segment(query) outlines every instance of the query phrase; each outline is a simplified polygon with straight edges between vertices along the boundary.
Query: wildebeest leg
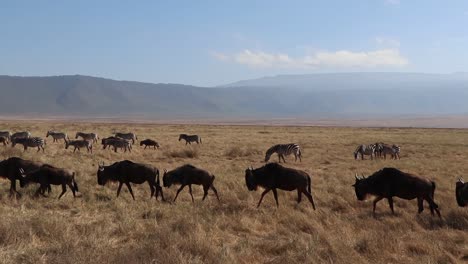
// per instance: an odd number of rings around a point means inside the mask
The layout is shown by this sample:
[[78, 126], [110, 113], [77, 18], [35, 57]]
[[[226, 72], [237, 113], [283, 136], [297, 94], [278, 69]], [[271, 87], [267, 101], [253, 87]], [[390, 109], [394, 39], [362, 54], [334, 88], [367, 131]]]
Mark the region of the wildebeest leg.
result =
[[216, 189], [212, 183], [210, 187], [212, 189], [215, 194], [217, 198], [218, 202], [220, 201], [217, 190]]
[[147, 145], [145, 145], [144, 149], [148, 148], [147, 147]]
[[422, 213], [424, 209], [423, 204], [423, 199], [418, 197], [417, 199], [418, 205], [418, 213]]
[[303, 190], [303, 192], [309, 200], [311, 203], [314, 210], [316, 210], [313, 198], [311, 192], [310, 194], [307, 190]]
[[10, 189], [10, 196], [13, 196], [11, 195], [16, 194], [20, 196], [21, 198], [21, 194], [16, 190], [16, 180], [11, 180]]
[[186, 185], [181, 185], [181, 187], [179, 188], [173, 201], [174, 201], [174, 203], [177, 198], [180, 192], [181, 190], [182, 192], [182, 190], [185, 186]]
[[123, 184], [123, 182], [119, 182], [119, 184], [117, 192], [117, 196], [118, 198]]
[[35, 197], [39, 196], [40, 193], [43, 197], [48, 197], [43, 193], [45, 192], [42, 186], [42, 184], [37, 190], [35, 193]]
[[69, 183], [67, 184], [72, 191], [74, 199], [76, 196], [76, 192], [75, 187], [71, 184], [73, 183]]
[[379, 201], [383, 199], [385, 197], [378, 196], [380, 197], [376, 197], [373, 202], [373, 215], [375, 216], [376, 205]]
[[388, 197], [390, 198], [387, 198], [389, 205], [390, 208], [392, 212], [392, 214], [395, 214], [394, 210], [393, 201], [392, 197]]
[[281, 157], [279, 153], [276, 155], [278, 155], [279, 163], [281, 163]]
[[151, 198], [152, 198], [155, 192], [155, 189], [154, 184], [155, 186], [154, 181], [152, 184], [149, 180], [148, 183], [150, 187], [151, 193], [150, 199]]
[[208, 190], [210, 188], [205, 186], [205, 185], [203, 186], [204, 194], [202, 200], [203, 201], [204, 201], [208, 193]]
[[129, 182], [125, 182], [126, 185], [133, 199], [134, 201], [135, 199], [131, 186]]
[[298, 205], [301, 201], [302, 197], [302, 192], [299, 188], [297, 191], [298, 195], [297, 201]]
[[189, 186], [189, 192], [191, 196], [193, 204], [194, 202], [194, 198], [192, 192], [191, 184], [187, 185]]
[[277, 207], [279, 207], [278, 199], [278, 195], [277, 194], [276, 188], [273, 188], [272, 190], [273, 192]]
[[429, 204], [431, 212], [431, 215], [434, 215], [434, 210], [435, 210], [439, 218], [441, 218], [441, 215], [439, 209], [438, 211], [438, 206], [433, 200], [431, 197], [427, 197], [425, 198], [426, 200]]
[[266, 195], [264, 194], [266, 194], [272, 189], [266, 189], [261, 195], [261, 197], [258, 203], [257, 208], [259, 207], [262, 201], [264, 196]]
[[[59, 195], [58, 199], [59, 199], [63, 196], [66, 191], [66, 184], [62, 184], [62, 193]], [[73, 188], [72, 189], [73, 191]]]

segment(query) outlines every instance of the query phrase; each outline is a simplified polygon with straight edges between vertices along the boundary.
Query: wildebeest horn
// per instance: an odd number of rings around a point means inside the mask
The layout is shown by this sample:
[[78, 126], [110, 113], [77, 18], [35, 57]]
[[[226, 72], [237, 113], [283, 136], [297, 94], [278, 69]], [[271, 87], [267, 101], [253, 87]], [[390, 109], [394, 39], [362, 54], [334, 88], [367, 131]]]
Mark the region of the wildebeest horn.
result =
[[459, 178], [459, 180], [458, 178], [459, 182], [464, 183], [463, 179]]
[[21, 168], [19, 168], [20, 173], [23, 174], [24, 174], [24, 170]]
[[167, 173], [167, 169], [164, 169], [164, 173]]
[[355, 179], [358, 180], [359, 180], [357, 173], [355, 173]]

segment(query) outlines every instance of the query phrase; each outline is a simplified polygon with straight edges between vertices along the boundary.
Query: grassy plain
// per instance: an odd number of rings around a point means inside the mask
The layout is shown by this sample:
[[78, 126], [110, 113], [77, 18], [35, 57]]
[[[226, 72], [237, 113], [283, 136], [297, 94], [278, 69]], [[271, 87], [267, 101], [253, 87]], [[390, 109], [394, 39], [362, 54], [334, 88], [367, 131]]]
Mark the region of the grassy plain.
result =
[[[72, 138], [77, 131], [95, 131], [101, 136], [108, 136], [117, 131], [134, 131], [140, 139], [154, 138], [162, 145], [159, 150], [146, 150], [135, 144], [132, 153], [113, 153], [96, 144], [94, 154], [89, 154], [84, 150], [74, 154], [71, 149], [65, 150], [63, 143], [54, 143], [48, 138], [45, 155], [33, 149], [23, 153], [22, 149], [0, 146], [1, 158], [17, 156], [75, 170], [82, 197], [74, 199], [70, 191], [60, 200], [56, 199], [61, 189], [55, 185], [49, 198], [34, 198], [35, 185], [22, 190], [23, 197], [17, 200], [8, 198], [9, 181], [0, 179], [0, 263], [460, 263], [468, 261], [468, 208], [457, 208], [454, 195], [454, 184], [457, 177], [465, 176], [468, 171], [468, 130], [444, 129], [355, 128], [185, 125], [115, 124], [37, 122], [20, 122], [8, 121], [2, 123], [0, 130], [30, 130], [33, 135], [45, 137], [46, 130], [66, 131]], [[203, 193], [201, 187], [194, 187], [195, 204], [192, 203], [187, 189], [181, 193], [176, 203], [166, 203], [149, 198], [148, 184], [134, 187], [135, 202], [124, 186], [120, 198], [115, 198], [117, 184], [109, 184], [103, 187], [97, 185], [96, 174], [98, 162], [112, 163], [123, 159], [152, 164], [160, 169], [172, 169], [187, 162], [205, 169], [216, 175], [215, 185], [220, 193], [220, 204], [211, 192], [205, 203], [200, 201]], [[396, 215], [391, 214], [386, 201], [381, 201], [377, 208], [377, 217], [373, 219], [371, 201], [357, 202], [352, 186], [355, 172], [367, 175], [387, 165], [434, 179], [437, 184], [435, 200], [440, 206], [443, 220], [431, 216], [428, 209], [418, 216], [416, 202], [397, 199], [395, 205]], [[296, 206], [296, 192], [279, 192], [280, 208], [276, 208], [272, 193], [266, 196], [260, 208], [255, 208], [261, 192], [249, 192], [245, 186], [244, 171], [248, 166], [262, 167], [265, 149], [274, 144], [296, 142], [303, 148], [303, 161], [296, 163], [290, 156], [287, 165], [307, 171], [312, 177], [312, 189], [317, 208], [315, 212], [306, 200]], [[355, 161], [352, 154], [357, 144], [377, 142], [398, 143], [402, 148], [401, 160]], [[200, 134], [203, 140], [203, 145], [188, 146], [177, 141], [179, 133]], [[176, 188], [164, 189], [166, 198], [171, 199], [175, 196]]]

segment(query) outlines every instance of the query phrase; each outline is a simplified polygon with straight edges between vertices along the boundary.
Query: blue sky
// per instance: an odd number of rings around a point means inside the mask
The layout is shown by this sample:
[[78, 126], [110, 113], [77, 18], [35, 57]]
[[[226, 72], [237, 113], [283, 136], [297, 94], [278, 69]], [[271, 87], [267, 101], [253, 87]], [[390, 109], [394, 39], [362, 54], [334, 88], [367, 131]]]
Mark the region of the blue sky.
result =
[[408, 0], [276, 1], [120, 1], [74, 1], [68, 0], [44, 1], [0, 1], [0, 74], [30, 76], [77, 74], [91, 75], [123, 80], [188, 84], [210, 86], [269, 75], [356, 71], [382, 71], [445, 73], [468, 71], [468, 1], [461, 0], [439, 1]]

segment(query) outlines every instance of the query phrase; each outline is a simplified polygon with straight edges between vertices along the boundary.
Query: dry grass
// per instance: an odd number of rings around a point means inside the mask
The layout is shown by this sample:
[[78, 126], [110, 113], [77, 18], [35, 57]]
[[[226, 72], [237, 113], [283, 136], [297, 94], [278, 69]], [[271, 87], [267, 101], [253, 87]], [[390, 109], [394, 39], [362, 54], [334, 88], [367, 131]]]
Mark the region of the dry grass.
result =
[[[161, 150], [151, 150], [135, 145], [131, 153], [115, 153], [95, 146], [95, 154], [65, 150], [63, 144], [48, 142], [45, 155], [39, 155], [32, 149], [24, 154], [20, 148], [0, 147], [2, 157], [18, 156], [76, 170], [78, 183], [83, 196], [74, 200], [70, 191], [60, 200], [55, 199], [59, 193], [59, 187], [54, 187], [50, 198], [32, 199], [35, 186], [20, 190], [24, 195], [20, 200], [8, 199], [8, 182], [0, 179], [0, 262], [5, 263], [307, 263], [459, 263], [468, 260], [468, 210], [456, 206], [454, 195], [455, 178], [468, 172], [468, 131], [441, 129], [382, 129], [348, 128], [167, 125], [134, 125], [130, 128], [122, 124], [83, 124], [11, 122], [2, 124], [1, 130], [30, 130], [33, 135], [44, 136], [48, 129], [61, 130], [74, 134], [77, 130], [97, 131], [100, 136], [106, 136], [115, 130], [133, 130], [141, 138], [153, 138], [162, 143]], [[216, 175], [215, 184], [220, 195], [220, 204], [211, 193], [203, 204], [200, 200], [203, 194], [200, 187], [194, 187], [195, 204], [192, 204], [187, 190], [183, 191], [175, 204], [149, 199], [149, 189], [147, 184], [133, 187], [137, 200], [133, 201], [124, 186], [120, 198], [115, 197], [117, 185], [98, 186], [96, 180], [97, 163], [103, 161], [107, 164], [124, 159], [153, 164], [159, 168], [172, 169], [188, 162], [208, 170]], [[379, 204], [377, 218], [372, 218], [370, 201], [358, 202], [351, 187], [355, 172], [368, 174], [385, 166], [392, 166], [434, 179], [437, 184], [436, 201], [440, 206], [443, 219], [432, 218], [427, 209], [418, 216], [416, 202], [397, 199], [395, 204], [396, 216], [391, 215], [385, 200]], [[255, 208], [261, 192], [247, 192], [244, 181], [244, 170], [251, 165], [255, 167], [263, 165], [264, 151], [274, 143], [299, 142], [304, 149], [302, 163], [294, 163], [290, 156], [287, 165], [305, 170], [312, 175], [313, 192], [317, 207], [315, 212], [307, 202], [296, 205], [296, 193], [279, 192], [280, 206], [277, 210], [271, 193], [266, 196], [260, 209]], [[353, 161], [352, 153], [357, 144], [378, 141], [402, 145], [402, 160]], [[193, 131], [206, 139], [202, 145], [189, 146], [177, 141], [178, 133]], [[164, 191], [168, 199], [175, 196], [176, 186]]]

